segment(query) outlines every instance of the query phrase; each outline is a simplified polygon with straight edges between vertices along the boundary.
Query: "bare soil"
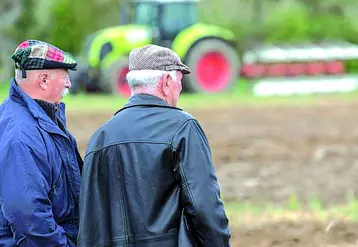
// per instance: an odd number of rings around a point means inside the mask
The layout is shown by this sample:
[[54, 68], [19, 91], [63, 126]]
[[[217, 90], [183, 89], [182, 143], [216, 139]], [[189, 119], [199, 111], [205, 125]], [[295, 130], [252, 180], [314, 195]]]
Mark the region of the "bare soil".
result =
[[[240, 107], [208, 110], [188, 109], [186, 110], [199, 120], [205, 130], [211, 146], [217, 174], [223, 195], [226, 200], [245, 201], [256, 203], [275, 202], [279, 203], [286, 202], [292, 194], [296, 194], [301, 202], [309, 201], [313, 197], [318, 197], [327, 205], [332, 205], [345, 203], [349, 197], [358, 197], [358, 101], [349, 103], [331, 102], [321, 102], [313, 106], [305, 107], [292, 106], [288, 107]], [[313, 220], [268, 222], [257, 225], [232, 228], [232, 238], [233, 246], [242, 246], [246, 247], [255, 246], [261, 247], [272, 246], [358, 246], [358, 224], [343, 222], [336, 223], [327, 231], [327, 226], [331, 222], [317, 222]], [[112, 116], [114, 112], [68, 112], [68, 126], [79, 142], [81, 154], [84, 154], [88, 139], [95, 130]]]

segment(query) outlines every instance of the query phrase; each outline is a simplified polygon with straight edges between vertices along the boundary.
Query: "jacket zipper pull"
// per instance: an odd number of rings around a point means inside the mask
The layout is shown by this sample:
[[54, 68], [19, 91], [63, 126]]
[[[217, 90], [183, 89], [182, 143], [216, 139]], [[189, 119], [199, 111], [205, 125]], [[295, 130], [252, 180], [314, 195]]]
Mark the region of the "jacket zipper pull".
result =
[[56, 183], [53, 187], [53, 191], [54, 195], [57, 195], [57, 189], [56, 191], [57, 187], [56, 189]]

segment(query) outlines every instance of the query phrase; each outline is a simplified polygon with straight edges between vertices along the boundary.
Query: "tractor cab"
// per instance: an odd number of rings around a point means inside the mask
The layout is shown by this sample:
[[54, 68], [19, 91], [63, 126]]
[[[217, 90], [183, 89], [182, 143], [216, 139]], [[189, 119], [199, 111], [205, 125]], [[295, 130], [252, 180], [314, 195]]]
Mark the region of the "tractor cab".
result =
[[170, 47], [176, 35], [186, 28], [195, 24], [199, 21], [197, 7], [198, 0], [132, 0], [132, 9], [134, 10], [133, 23], [139, 25], [145, 25], [151, 27], [153, 31], [153, 42], [165, 46]]

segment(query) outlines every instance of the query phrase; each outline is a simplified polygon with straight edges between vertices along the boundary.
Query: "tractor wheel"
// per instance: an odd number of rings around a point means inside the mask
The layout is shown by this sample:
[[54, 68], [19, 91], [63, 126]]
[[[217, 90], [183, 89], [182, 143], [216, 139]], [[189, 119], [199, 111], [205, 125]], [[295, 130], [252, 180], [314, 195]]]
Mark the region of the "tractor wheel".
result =
[[107, 93], [111, 93], [120, 95], [124, 97], [130, 97], [131, 93], [130, 88], [126, 79], [126, 74], [127, 74], [129, 70], [128, 65], [128, 59], [127, 57], [123, 57], [114, 62], [114, 63], [107, 68], [103, 69], [101, 69], [100, 81], [102, 90], [103, 91]]
[[200, 41], [189, 50], [189, 53], [186, 57], [185, 62], [192, 70], [192, 74], [184, 76], [184, 89], [189, 92], [219, 93], [220, 92], [229, 91], [237, 81], [239, 73], [239, 61], [235, 49], [228, 44], [221, 40], [215, 39], [205, 39], [207, 40]]

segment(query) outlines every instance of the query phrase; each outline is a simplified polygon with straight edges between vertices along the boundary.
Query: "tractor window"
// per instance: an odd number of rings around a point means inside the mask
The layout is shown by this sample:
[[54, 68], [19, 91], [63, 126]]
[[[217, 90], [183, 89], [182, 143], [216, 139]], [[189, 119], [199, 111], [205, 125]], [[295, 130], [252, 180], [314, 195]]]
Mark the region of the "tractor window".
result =
[[163, 5], [162, 13], [161, 18], [162, 32], [162, 37], [166, 40], [173, 40], [178, 33], [185, 28], [197, 22], [197, 6], [192, 3], [172, 3]]
[[158, 9], [157, 5], [150, 3], [140, 3], [136, 5], [135, 18], [135, 23], [141, 25], [157, 26], [157, 23]]
[[102, 47], [101, 49], [100, 56], [100, 61], [102, 61], [105, 56], [113, 50], [113, 47], [111, 43], [110, 42], [106, 42]]

